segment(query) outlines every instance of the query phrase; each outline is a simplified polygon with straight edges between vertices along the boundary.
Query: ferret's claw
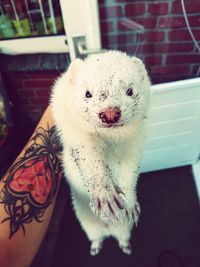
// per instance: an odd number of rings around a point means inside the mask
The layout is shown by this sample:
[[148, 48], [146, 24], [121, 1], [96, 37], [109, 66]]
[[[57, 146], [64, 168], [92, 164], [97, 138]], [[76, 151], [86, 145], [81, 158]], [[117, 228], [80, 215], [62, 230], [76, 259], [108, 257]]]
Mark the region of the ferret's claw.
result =
[[119, 243], [119, 246], [125, 254], [130, 255], [132, 254], [132, 248], [130, 243], [128, 242], [126, 243]]
[[118, 194], [121, 194], [125, 196], [125, 195], [119, 186], [115, 185], [115, 189]]
[[94, 248], [90, 250], [90, 254], [91, 256], [95, 256], [99, 254], [100, 250], [98, 248]]
[[133, 222], [137, 228], [139, 216], [141, 211], [140, 208], [140, 206], [138, 202], [135, 202], [135, 203], [132, 209], [132, 216]]

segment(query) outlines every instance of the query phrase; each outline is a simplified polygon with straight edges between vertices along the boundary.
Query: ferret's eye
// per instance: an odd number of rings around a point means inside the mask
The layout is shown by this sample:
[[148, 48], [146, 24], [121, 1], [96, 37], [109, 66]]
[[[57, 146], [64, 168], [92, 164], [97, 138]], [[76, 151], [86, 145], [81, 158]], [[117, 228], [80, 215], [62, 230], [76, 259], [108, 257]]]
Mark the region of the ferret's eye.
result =
[[128, 96], [132, 96], [133, 94], [133, 89], [131, 87], [127, 89], [126, 94]]
[[91, 98], [92, 96], [91, 92], [90, 91], [86, 91], [86, 95], [85, 93], [86, 98]]

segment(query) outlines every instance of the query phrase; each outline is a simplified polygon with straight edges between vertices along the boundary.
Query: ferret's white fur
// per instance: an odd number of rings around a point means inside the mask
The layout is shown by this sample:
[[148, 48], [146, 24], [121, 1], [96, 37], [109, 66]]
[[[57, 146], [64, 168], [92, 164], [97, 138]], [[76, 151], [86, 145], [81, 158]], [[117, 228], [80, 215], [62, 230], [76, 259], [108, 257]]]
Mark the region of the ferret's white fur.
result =
[[[148, 103], [150, 82], [144, 66], [141, 60], [135, 57], [131, 57], [119, 51], [111, 51], [91, 56], [83, 61], [78, 59], [71, 63], [69, 68], [56, 82], [52, 92], [51, 103], [55, 122], [63, 144], [63, 164], [67, 180], [70, 185], [74, 210], [79, 221], [91, 242], [91, 255], [98, 254], [105, 237], [112, 236], [116, 238], [125, 253], [130, 253], [130, 240], [133, 223], [137, 224], [139, 208], [135, 189], [138, 176], [138, 170], [144, 138], [144, 118], [146, 114]], [[98, 114], [109, 107], [119, 107], [121, 111], [120, 121], [112, 127], [105, 127]], [[133, 90], [133, 96], [127, 96], [126, 91], [130, 86]], [[85, 96], [86, 91], [90, 91], [92, 95], [91, 99]]]

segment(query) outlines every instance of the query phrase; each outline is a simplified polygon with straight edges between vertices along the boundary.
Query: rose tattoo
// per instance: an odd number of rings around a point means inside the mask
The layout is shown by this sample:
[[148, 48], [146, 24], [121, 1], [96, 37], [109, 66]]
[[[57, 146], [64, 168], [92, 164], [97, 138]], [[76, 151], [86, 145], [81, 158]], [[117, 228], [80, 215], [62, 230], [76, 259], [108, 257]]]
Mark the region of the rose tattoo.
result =
[[9, 220], [10, 228], [10, 238], [21, 228], [25, 235], [25, 229], [24, 225], [33, 221], [42, 222], [44, 213], [47, 207], [51, 204], [57, 190], [58, 182], [58, 177], [62, 177], [62, 172], [61, 163], [59, 159], [62, 149], [55, 127], [44, 129], [40, 126], [36, 131], [30, 141], [23, 157], [18, 159], [14, 164], [9, 171], [7, 179], [4, 181], [5, 185], [0, 193], [0, 203], [4, 205], [5, 210], [8, 216], [1, 223]]

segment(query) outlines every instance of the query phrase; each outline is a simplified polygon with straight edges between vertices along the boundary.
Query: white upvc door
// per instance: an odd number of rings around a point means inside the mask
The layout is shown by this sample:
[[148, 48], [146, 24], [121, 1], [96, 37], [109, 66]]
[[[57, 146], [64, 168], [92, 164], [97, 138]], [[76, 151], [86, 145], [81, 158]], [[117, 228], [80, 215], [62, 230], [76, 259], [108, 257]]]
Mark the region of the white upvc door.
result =
[[75, 1], [67, 0], [60, 0], [61, 7], [64, 25], [71, 60], [76, 59], [74, 58], [84, 56], [88, 53], [92, 53], [101, 49], [99, 18], [98, 4], [98, 0], [73, 0]]
[[[200, 78], [168, 83], [155, 85], [151, 87], [151, 104], [148, 121], [147, 133], [147, 137], [142, 164], [142, 172], [145, 172], [193, 164], [197, 162], [200, 152]], [[97, 0], [60, 0], [61, 4], [66, 36], [69, 48], [70, 56], [72, 60], [77, 57], [81, 57], [101, 49], [100, 37], [99, 9]]]

